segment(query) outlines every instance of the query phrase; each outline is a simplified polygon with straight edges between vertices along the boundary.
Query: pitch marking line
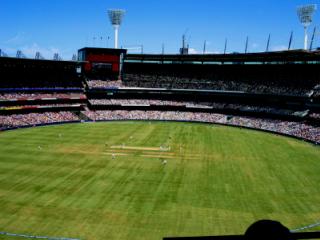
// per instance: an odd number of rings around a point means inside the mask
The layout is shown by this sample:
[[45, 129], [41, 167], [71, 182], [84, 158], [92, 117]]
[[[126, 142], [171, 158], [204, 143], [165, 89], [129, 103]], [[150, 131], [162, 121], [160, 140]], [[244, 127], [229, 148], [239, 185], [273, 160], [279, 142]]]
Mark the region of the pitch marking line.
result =
[[[125, 153], [134, 154], [138, 154], [141, 152], [136, 150], [116, 149], [106, 149], [105, 152], [113, 152], [115, 151]], [[158, 151], [140, 151], [143, 153], [157, 154], [170, 155], [175, 155], [178, 154], [174, 152]]]
[[129, 154], [123, 153], [113, 152], [115, 153], [102, 153], [105, 155], [109, 155], [122, 156], [126, 156]]
[[162, 155], [143, 155], [145, 154], [141, 155], [142, 157], [155, 158], [165, 158], [172, 159], [176, 159], [177, 157]]
[[128, 146], [114, 145], [116, 146], [112, 146], [109, 148], [119, 149], [123, 149], [136, 150], [140, 150], [155, 151], [161, 151], [165, 152], [170, 150], [166, 149], [161, 149], [158, 147], [140, 147]]

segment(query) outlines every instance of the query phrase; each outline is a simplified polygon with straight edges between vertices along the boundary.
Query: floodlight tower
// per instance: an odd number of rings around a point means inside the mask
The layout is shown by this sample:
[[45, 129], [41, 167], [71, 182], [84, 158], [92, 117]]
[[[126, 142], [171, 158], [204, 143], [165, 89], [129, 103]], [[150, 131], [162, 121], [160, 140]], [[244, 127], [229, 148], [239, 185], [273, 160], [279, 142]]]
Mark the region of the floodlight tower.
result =
[[122, 21], [122, 19], [125, 13], [125, 10], [119, 9], [109, 9], [108, 11], [108, 15], [112, 25], [114, 28], [114, 48], [118, 48], [118, 31]]
[[304, 28], [304, 49], [307, 50], [308, 38], [308, 27], [311, 23], [313, 14], [317, 8], [317, 5], [315, 4], [311, 4], [309, 5], [299, 6], [297, 9], [297, 13], [300, 21]]

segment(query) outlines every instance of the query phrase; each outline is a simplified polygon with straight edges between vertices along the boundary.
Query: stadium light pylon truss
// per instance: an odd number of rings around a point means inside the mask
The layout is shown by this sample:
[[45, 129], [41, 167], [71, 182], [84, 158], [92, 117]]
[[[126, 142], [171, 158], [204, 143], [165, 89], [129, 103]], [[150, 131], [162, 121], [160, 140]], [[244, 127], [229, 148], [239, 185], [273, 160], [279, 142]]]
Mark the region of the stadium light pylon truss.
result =
[[314, 13], [317, 9], [317, 5], [315, 4], [309, 4], [311, 5], [307, 5], [299, 6], [297, 8], [297, 14], [302, 25], [303, 25], [304, 29], [304, 49], [307, 50], [308, 40], [308, 28], [309, 26], [312, 22], [312, 18]]
[[108, 11], [108, 15], [111, 23], [114, 28], [114, 48], [118, 48], [118, 34], [119, 28], [122, 22], [123, 16], [124, 18], [125, 10], [119, 9], [109, 9]]

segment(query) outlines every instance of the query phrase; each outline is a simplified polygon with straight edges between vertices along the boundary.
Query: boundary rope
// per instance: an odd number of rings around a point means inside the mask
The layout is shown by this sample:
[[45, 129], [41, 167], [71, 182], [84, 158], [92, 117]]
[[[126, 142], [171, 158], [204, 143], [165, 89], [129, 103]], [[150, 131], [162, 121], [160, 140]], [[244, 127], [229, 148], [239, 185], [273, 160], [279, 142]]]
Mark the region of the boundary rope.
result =
[[18, 237], [29, 238], [39, 239], [56, 240], [81, 240], [79, 239], [73, 238], [57, 237], [40, 236], [29, 235], [25, 234], [20, 234], [12, 233], [1, 231], [0, 230], [0, 235], [14, 236]]
[[320, 221], [316, 222], [312, 224], [308, 225], [298, 228], [291, 230], [289, 231], [294, 232], [300, 232], [300, 231], [312, 228], [319, 226], [320, 226]]

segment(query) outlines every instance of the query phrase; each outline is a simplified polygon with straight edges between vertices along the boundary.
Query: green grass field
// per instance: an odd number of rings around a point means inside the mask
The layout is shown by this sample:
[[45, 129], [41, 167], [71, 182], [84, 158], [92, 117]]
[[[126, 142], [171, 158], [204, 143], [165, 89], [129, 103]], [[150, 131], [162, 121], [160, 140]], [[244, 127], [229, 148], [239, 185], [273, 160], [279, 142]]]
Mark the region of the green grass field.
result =
[[[250, 130], [212, 125], [186, 123], [134, 122], [107, 122], [105, 123], [87, 123], [40, 127], [0, 132], [0, 231], [35, 235], [89, 239], [106, 239], [159, 240], [166, 236], [218, 235], [225, 234], [241, 234], [253, 221], [264, 218], [278, 220], [291, 229], [320, 221], [320, 148], [304, 142], [276, 135]], [[18, 238], [0, 236], [0, 239], [22, 239]]]

